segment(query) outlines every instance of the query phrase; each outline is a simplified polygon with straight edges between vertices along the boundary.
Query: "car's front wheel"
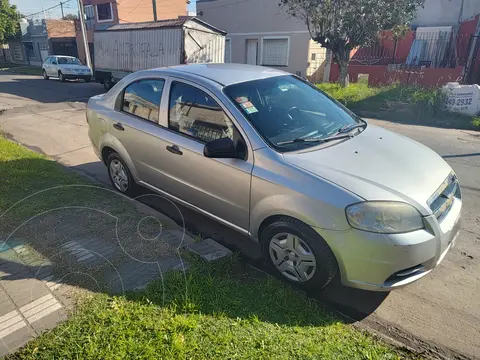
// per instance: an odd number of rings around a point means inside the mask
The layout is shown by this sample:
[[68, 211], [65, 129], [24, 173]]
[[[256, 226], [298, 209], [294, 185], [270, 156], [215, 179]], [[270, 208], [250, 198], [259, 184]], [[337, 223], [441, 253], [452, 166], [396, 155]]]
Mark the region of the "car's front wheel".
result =
[[338, 267], [335, 257], [329, 246], [318, 233], [309, 226], [293, 218], [287, 217], [281, 217], [274, 222], [266, 226], [260, 235], [264, 256], [266, 260], [274, 271], [282, 277], [290, 282], [305, 288], [314, 289], [322, 289], [327, 286], [334, 277], [337, 271]]
[[61, 71], [58, 72], [58, 77], [61, 82], [65, 82], [65, 78]]
[[43, 70], [43, 78], [46, 80], [50, 79], [49, 78], [49, 77], [46, 72], [47, 71]]
[[84, 80], [87, 84], [88, 83], [91, 81], [91, 77], [85, 77]]
[[110, 180], [115, 189], [129, 196], [133, 196], [136, 194], [137, 186], [130, 171], [122, 158], [116, 153], [111, 153], [108, 157], [106, 164], [107, 166]]

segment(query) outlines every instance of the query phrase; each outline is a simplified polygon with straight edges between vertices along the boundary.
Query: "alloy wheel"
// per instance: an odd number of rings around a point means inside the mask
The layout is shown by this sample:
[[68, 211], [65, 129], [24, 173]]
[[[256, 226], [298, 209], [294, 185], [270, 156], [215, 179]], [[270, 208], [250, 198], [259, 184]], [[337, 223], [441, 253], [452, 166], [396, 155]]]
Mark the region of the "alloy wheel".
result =
[[119, 191], [123, 192], [127, 191], [127, 190], [129, 186], [128, 176], [125, 168], [119, 160], [115, 159], [111, 161], [109, 168], [111, 178], [114, 185]]
[[269, 254], [274, 265], [281, 274], [290, 280], [296, 282], [303, 283], [311, 279], [315, 274], [317, 267], [316, 259], [311, 249], [306, 242], [296, 235], [289, 233], [278, 233], [270, 240], [269, 247]]

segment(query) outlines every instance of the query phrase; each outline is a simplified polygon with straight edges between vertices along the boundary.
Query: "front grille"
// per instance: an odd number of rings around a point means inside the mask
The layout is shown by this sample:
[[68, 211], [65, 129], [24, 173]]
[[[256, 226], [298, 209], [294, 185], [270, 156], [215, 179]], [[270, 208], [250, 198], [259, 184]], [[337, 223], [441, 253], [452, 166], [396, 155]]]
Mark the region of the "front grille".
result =
[[456, 175], [452, 173], [446, 179], [429, 199], [427, 202], [431, 209], [433, 213], [439, 222], [443, 220], [450, 210], [453, 205], [455, 198], [460, 198], [461, 194], [460, 189]]

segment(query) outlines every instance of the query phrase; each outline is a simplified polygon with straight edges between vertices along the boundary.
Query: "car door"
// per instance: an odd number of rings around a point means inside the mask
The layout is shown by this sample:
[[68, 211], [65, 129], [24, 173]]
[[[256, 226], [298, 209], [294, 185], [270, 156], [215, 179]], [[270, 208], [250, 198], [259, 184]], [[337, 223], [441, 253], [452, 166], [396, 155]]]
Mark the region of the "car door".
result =
[[[158, 131], [158, 149], [146, 159], [149, 171], [146, 178], [149, 183], [185, 201], [233, 227], [246, 231], [249, 227], [249, 214], [251, 179], [253, 164], [253, 152], [248, 152], [248, 145], [244, 137], [219, 102], [212, 93], [196, 84], [179, 79], [171, 79], [169, 85], [168, 110], [165, 106], [161, 118], [168, 130]], [[204, 147], [207, 142], [224, 137], [230, 137], [244, 153], [246, 158], [211, 159], [204, 156]]]
[[132, 161], [134, 168], [133, 170], [139, 181], [146, 181], [151, 175], [152, 171], [149, 164], [151, 153], [158, 153], [159, 146], [158, 139], [161, 135], [162, 127], [158, 124], [160, 104], [162, 97], [165, 80], [164, 78], [146, 78], [132, 81], [124, 88], [117, 97], [113, 114], [106, 113], [104, 121], [109, 120], [109, 131], [121, 144]]
[[46, 73], [50, 76], [57, 76], [58, 74], [58, 59], [55, 57], [51, 57], [51, 61], [49, 65], [49, 71]]

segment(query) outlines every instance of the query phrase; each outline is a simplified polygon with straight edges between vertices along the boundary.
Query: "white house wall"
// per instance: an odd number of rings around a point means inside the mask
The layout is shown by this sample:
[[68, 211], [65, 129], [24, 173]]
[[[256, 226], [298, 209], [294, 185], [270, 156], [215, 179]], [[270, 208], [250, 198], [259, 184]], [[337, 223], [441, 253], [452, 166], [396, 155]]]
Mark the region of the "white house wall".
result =
[[247, 55], [247, 39], [258, 39], [258, 64], [262, 66], [262, 45], [263, 39], [288, 37], [289, 41], [288, 66], [276, 66], [276, 68], [305, 76], [308, 65], [308, 53], [310, 36], [305, 24], [299, 20], [291, 17], [284, 13], [278, 5], [278, 0], [245, 0], [241, 2], [237, 0], [216, 0], [212, 1], [197, 1], [197, 17], [202, 20], [218, 28], [227, 32], [226, 38], [230, 40], [231, 62], [238, 63], [246, 63]]
[[415, 26], [454, 26], [460, 22], [470, 19], [480, 13], [480, 0], [463, 0], [463, 10], [461, 13], [461, 8], [462, 0], [426, 0], [423, 7], [418, 10], [417, 18], [411, 24]]

